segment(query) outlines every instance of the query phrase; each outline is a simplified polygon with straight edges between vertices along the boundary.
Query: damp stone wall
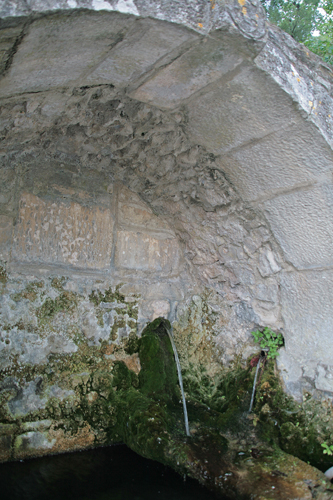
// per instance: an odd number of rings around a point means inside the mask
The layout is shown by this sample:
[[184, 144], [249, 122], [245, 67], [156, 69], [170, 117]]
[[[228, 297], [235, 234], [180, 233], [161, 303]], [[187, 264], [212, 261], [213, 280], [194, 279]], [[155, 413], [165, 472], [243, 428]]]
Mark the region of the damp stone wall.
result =
[[309, 394], [321, 399], [333, 397], [332, 306], [332, 171], [332, 69], [285, 34], [266, 22], [259, 2], [111, 2], [4, 2], [1, 8], [0, 41], [1, 54], [0, 105], [0, 180], [1, 435], [4, 459], [77, 448], [108, 442], [102, 426], [82, 417], [102, 401], [100, 396], [109, 384], [98, 377], [124, 360], [136, 376], [141, 369], [137, 353], [131, 346], [146, 324], [161, 315], [173, 323], [178, 345], [186, 345], [190, 363], [202, 364], [212, 376], [239, 363], [244, 366], [257, 350], [250, 331], [267, 326], [284, 334], [285, 344], [276, 363], [286, 391], [299, 401]]

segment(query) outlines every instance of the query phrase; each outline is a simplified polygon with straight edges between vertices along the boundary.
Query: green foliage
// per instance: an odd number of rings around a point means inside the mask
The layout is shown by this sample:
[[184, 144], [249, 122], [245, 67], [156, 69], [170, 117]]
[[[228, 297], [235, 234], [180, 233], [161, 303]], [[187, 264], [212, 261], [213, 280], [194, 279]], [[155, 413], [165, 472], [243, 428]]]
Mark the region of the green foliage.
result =
[[185, 390], [190, 399], [201, 403], [218, 412], [224, 413], [228, 412], [234, 414], [239, 410], [243, 411], [243, 404], [245, 409], [248, 404], [248, 400], [247, 395], [251, 389], [252, 385], [252, 381], [247, 370], [237, 367], [235, 369], [217, 374], [213, 377], [208, 374], [206, 368], [201, 365], [196, 366], [191, 363], [188, 368], [184, 370], [183, 377]]
[[322, 57], [324, 61], [333, 65], [333, 0], [322, 0], [320, 3], [320, 8], [324, 10], [326, 14], [322, 18], [316, 25], [316, 29], [319, 33], [319, 36], [312, 36], [308, 38], [305, 44], [311, 51]]
[[325, 442], [320, 445], [324, 448], [323, 453], [329, 455], [333, 455], [333, 445], [329, 445]]
[[220, 377], [218, 376], [212, 377], [207, 374], [206, 368], [202, 365], [195, 366], [194, 364], [190, 363], [187, 369], [183, 370], [183, 380], [186, 393], [190, 395], [190, 397], [206, 405], [211, 408], [217, 409], [219, 411], [223, 410], [226, 402], [226, 395], [221, 391], [220, 384]]
[[266, 327], [262, 332], [258, 330], [251, 332], [254, 337], [255, 342], [259, 343], [262, 350], [268, 349], [267, 359], [275, 359], [279, 355], [278, 350], [284, 343], [284, 340], [282, 334], [273, 332], [270, 328]]
[[113, 374], [113, 384], [117, 389], [126, 390], [133, 386], [133, 387], [137, 388], [139, 384], [138, 377], [134, 372], [128, 369], [124, 362], [120, 361], [116, 361], [114, 365]]
[[262, 3], [266, 11], [269, 20], [291, 35], [296, 40], [299, 42], [305, 42], [315, 28], [318, 21], [322, 19], [322, 16], [318, 10], [319, 2], [321, 0], [300, 0], [296, 1], [284, 0], [262, 0]]
[[288, 33], [297, 41], [303, 43], [313, 52], [320, 56], [326, 62], [333, 64], [333, 0], [299, 0], [295, 1], [287, 0], [261, 0], [267, 14], [269, 21], [275, 24]]
[[127, 354], [132, 355], [136, 353], [139, 351], [140, 343], [140, 339], [141, 338], [137, 337], [136, 332], [131, 332], [128, 337], [124, 342], [124, 349]]
[[332, 24], [331, 33], [319, 36], [315, 38], [313, 37], [309, 40], [305, 42], [305, 45], [313, 52], [320, 56], [326, 62], [333, 65], [333, 22]]

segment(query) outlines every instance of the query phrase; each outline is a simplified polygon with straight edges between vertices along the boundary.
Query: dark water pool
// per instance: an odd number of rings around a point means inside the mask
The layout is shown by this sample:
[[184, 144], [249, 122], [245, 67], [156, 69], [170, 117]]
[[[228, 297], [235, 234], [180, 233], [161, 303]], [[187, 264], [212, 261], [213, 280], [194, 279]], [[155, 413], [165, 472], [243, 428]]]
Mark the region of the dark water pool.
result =
[[7, 500], [216, 500], [215, 496], [210, 493], [193, 480], [188, 479], [184, 482], [182, 478], [170, 469], [156, 462], [144, 459], [123, 445], [120, 445], [82, 452], [33, 459], [22, 462], [16, 462], [0, 464], [0, 500]]

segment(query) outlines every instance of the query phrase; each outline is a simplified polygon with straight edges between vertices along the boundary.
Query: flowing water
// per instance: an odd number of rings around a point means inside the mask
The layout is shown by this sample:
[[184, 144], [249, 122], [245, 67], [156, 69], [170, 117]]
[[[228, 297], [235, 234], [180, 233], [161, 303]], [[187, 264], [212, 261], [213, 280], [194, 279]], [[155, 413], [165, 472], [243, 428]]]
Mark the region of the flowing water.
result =
[[192, 479], [187, 478], [186, 482], [172, 470], [156, 462], [142, 458], [124, 445], [119, 445], [81, 452], [71, 453], [27, 460], [23, 462], [15, 462], [0, 464], [0, 500], [195, 500], [216, 500], [215, 496]]
[[261, 362], [261, 354], [260, 357], [259, 357], [256, 369], [255, 376], [254, 380], [252, 393], [251, 400], [250, 404], [249, 413], [252, 411], [252, 407], [253, 407], [255, 393], [256, 387], [257, 378]]
[[[0, 464], [0, 500], [171, 500], [214, 500], [215, 496], [195, 481], [189, 478], [185, 481], [171, 469], [153, 461], [142, 458], [124, 445], [119, 445], [86, 451], [39, 458], [23, 461]], [[186, 403], [178, 354], [171, 331], [167, 330], [174, 353], [182, 397], [186, 435], [190, 436]]]
[[168, 335], [170, 339], [173, 350], [177, 368], [179, 384], [181, 391], [183, 406], [184, 419], [186, 434], [188, 436], [190, 436], [187, 409], [185, 395], [183, 387], [183, 383], [182, 379], [181, 368], [180, 364], [177, 350], [174, 341], [172, 333], [168, 328], [166, 328]]

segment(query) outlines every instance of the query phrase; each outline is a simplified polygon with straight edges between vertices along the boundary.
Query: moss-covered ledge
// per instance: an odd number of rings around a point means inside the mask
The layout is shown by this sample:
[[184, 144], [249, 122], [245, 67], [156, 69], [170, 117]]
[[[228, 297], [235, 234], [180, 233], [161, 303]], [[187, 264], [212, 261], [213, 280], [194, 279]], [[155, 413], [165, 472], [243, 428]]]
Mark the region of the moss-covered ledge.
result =
[[[73, 449], [123, 442], [139, 454], [170, 466], [180, 473], [193, 477], [223, 498], [252, 499], [331, 499], [333, 491], [330, 484], [319, 470], [281, 449], [283, 438], [272, 426], [272, 417], [268, 417], [267, 404], [271, 405], [270, 414], [275, 415], [275, 405], [281, 405], [281, 398], [285, 398], [274, 374], [274, 365], [268, 366], [261, 380], [253, 416], [247, 413], [253, 380], [253, 369], [237, 367], [210, 382], [212, 388], [215, 382], [214, 396], [209, 397], [209, 405], [193, 382], [196, 372], [185, 374], [191, 437], [186, 437], [176, 369], [172, 349], [165, 327], [171, 327], [167, 321], [159, 317], [147, 326], [139, 340], [134, 334], [115, 347], [105, 344], [101, 347], [88, 347], [82, 342], [77, 353], [50, 360], [45, 372], [31, 374], [31, 383], [39, 383], [41, 392], [49, 376], [52, 388], [55, 367], [60, 365], [62, 377], [68, 385], [63, 387], [61, 396], [50, 398], [45, 406], [28, 415], [14, 418], [7, 413], [2, 414], [0, 429], [3, 449], [11, 442], [7, 459], [64, 451], [71, 439]], [[140, 359], [141, 370], [133, 370], [133, 361]], [[31, 444], [34, 439], [35, 449]]]
[[217, 411], [190, 395], [188, 399], [188, 409], [191, 432], [190, 439], [185, 436], [180, 396], [176, 382], [176, 370], [170, 343], [164, 326], [167, 322], [160, 318], [149, 325], [143, 333], [139, 350], [142, 369], [139, 376], [139, 389], [130, 388], [121, 395], [122, 420], [118, 431], [125, 443], [134, 450], [145, 456], [162, 462], [174, 468], [180, 473], [190, 475], [220, 495], [240, 499], [258, 498], [265, 499], [318, 498], [331, 499], [332, 491], [323, 474], [316, 469], [280, 449], [274, 440], [266, 440], [261, 425], [255, 426], [247, 412], [250, 390], [253, 380], [250, 368], [233, 373], [234, 380], [229, 372], [224, 388], [225, 398], [216, 401], [223, 401], [223, 411]]

